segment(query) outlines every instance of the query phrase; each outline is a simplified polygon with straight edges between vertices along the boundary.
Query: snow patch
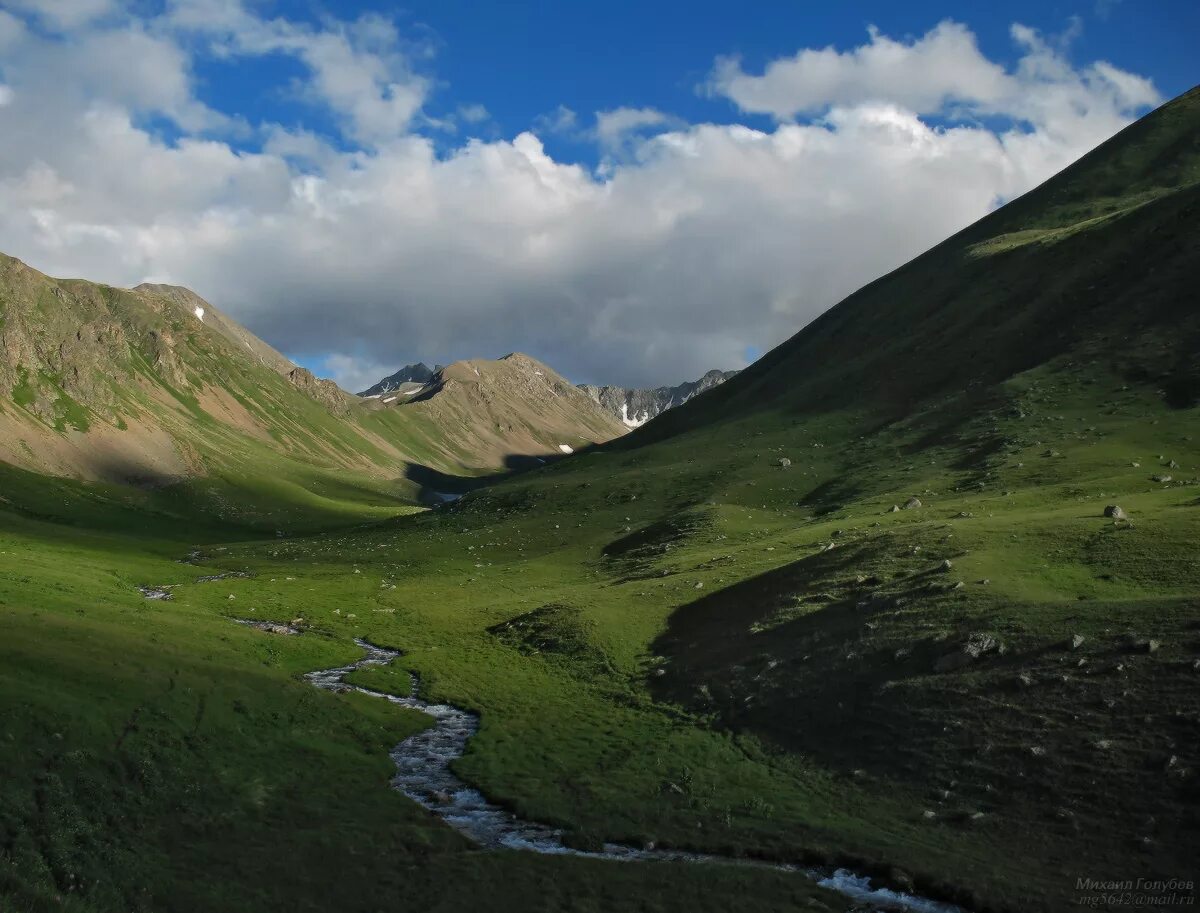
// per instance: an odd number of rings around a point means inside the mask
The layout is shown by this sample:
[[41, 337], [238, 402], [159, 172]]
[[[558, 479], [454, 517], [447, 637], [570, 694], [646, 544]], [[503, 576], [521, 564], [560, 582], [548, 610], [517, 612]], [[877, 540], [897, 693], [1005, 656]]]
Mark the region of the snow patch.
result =
[[630, 428], [637, 428], [649, 420], [649, 413], [645, 410], [641, 413], [630, 417], [628, 403], [622, 403], [621, 412], [621, 419], [623, 424]]
[[205, 314], [205, 309], [199, 305], [194, 308], [194, 314], [198, 320], [203, 321]]
[[395, 396], [391, 396], [382, 399], [382, 403], [386, 404], [394, 401], [398, 398]]
[[571, 454], [574, 452], [572, 447], [566, 444], [559, 444], [558, 448], [562, 453], [567, 454]]

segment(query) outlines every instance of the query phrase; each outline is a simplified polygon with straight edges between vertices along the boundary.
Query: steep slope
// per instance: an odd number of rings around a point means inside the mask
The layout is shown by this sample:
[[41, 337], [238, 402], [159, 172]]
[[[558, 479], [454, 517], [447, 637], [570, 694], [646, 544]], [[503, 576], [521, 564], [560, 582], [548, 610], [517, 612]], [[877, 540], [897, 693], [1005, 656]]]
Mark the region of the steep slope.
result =
[[630, 447], [731, 416], [764, 409], [825, 410], [853, 405], [899, 415], [924, 398], [991, 383], [1067, 355], [1107, 360], [1119, 373], [1150, 382], [1170, 380], [1164, 393], [1174, 404], [1193, 405], [1200, 396], [1200, 372], [1193, 357], [1200, 341], [1200, 314], [1186, 279], [1196, 276], [1195, 228], [1200, 191], [1200, 90], [1194, 89], [1133, 125], [1043, 185], [848, 298], [723, 387], [628, 440]]
[[410, 385], [423, 385], [429, 382], [437, 371], [443, 370], [441, 365], [431, 369], [423, 363], [417, 363], [404, 366], [396, 372], [382, 379], [374, 385], [357, 394], [361, 397], [368, 397], [379, 396], [393, 392]]
[[0, 463], [30, 472], [161, 490], [182, 484], [221, 515], [243, 514], [249, 523], [286, 526], [299, 502], [305, 515], [345, 512], [351, 502], [366, 500], [372, 512], [424, 493], [423, 471], [467, 476], [507, 469], [516, 455], [562, 454], [561, 448], [608, 440], [625, 430], [548, 369], [515, 370], [516, 360], [503, 369], [488, 367], [486, 393], [478, 395], [461, 370], [445, 372], [427, 406], [396, 411], [377, 400], [361, 401], [298, 366], [189, 290], [155, 284], [124, 290], [78, 280], [54, 280], [10, 257], [0, 257]]
[[630, 428], [639, 427], [666, 410], [683, 404], [695, 396], [736, 376], [737, 371], [727, 371], [711, 370], [696, 381], [684, 383], [676, 386], [651, 389], [626, 388], [613, 386], [580, 385], [581, 390]]

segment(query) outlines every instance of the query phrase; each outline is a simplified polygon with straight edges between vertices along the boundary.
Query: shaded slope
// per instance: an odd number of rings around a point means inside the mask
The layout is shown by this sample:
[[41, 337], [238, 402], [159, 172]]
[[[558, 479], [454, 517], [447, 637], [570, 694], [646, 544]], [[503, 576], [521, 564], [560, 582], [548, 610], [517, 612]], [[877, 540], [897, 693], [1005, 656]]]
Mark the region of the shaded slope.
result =
[[1200, 181], [1200, 87], [1135, 123], [1051, 180], [848, 298], [731, 381], [628, 439], [631, 446], [697, 428], [709, 422], [764, 408], [807, 410], [855, 406], [900, 414], [921, 399], [1004, 379], [1056, 357], [1069, 354], [1109, 360], [1131, 376], [1155, 383], [1160, 374], [1173, 373], [1171, 401], [1193, 403], [1200, 391], [1194, 369], [1187, 368], [1200, 340], [1200, 313], [1187, 290], [1200, 265], [1196, 234]]

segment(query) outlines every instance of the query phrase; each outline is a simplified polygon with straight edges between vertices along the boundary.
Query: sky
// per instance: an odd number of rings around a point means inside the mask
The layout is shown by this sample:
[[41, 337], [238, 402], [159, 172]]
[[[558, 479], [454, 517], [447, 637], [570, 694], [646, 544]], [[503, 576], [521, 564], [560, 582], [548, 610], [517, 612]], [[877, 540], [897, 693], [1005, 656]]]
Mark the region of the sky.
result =
[[131, 286], [146, 280], [187, 285], [296, 360], [356, 391], [404, 364], [528, 352], [577, 382], [649, 386], [693, 380], [709, 369], [741, 368], [859, 287], [1052, 175], [1141, 115], [1196, 83], [1200, 5], [1191, 0], [970, 3], [647, 2], [555, 2], [420, 0], [403, 4], [200, 0], [0, 0], [0, 249], [47, 273]]

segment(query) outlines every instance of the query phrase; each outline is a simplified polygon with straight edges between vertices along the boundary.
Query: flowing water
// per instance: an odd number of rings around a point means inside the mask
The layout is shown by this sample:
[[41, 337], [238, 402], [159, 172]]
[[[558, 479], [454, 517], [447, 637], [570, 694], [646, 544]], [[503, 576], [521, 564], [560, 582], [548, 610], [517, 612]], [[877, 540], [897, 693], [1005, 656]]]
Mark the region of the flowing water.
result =
[[451, 770], [450, 764], [464, 753], [468, 741], [479, 729], [476, 715], [448, 704], [432, 704], [418, 698], [419, 682], [413, 675], [410, 695], [402, 697], [347, 684], [344, 677], [357, 669], [388, 664], [401, 654], [360, 640], [355, 641], [367, 654], [351, 665], [308, 673], [305, 678], [318, 688], [335, 691], [355, 690], [431, 716], [435, 725], [402, 741], [390, 752], [397, 769], [392, 785], [483, 847], [629, 861], [666, 861], [749, 866], [795, 872], [866, 905], [867, 909], [924, 913], [962, 913], [958, 907], [870, 885], [870, 880], [843, 869], [823, 872], [804, 867], [673, 850], [643, 848], [611, 843], [594, 852], [567, 847], [561, 830], [535, 822], [523, 820], [487, 800], [480, 792], [466, 785]]

